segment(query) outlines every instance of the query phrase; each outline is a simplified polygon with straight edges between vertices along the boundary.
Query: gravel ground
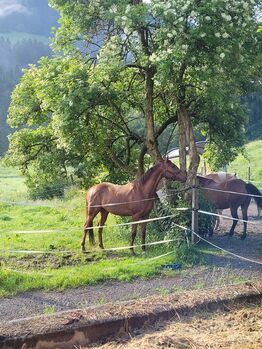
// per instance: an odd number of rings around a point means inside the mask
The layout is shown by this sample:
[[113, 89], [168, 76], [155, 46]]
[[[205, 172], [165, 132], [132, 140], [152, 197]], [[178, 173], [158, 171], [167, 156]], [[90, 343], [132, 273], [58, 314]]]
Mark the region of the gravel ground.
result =
[[[16, 319], [39, 315], [45, 313], [78, 308], [82, 308], [110, 302], [116, 302], [133, 299], [137, 299], [151, 295], [158, 294], [165, 294], [173, 292], [177, 292], [181, 293], [185, 290], [200, 289], [239, 283], [244, 281], [261, 280], [262, 276], [262, 265], [249, 262], [227, 254], [221, 255], [212, 254], [207, 256], [208, 264], [204, 266], [196, 266], [192, 268], [174, 272], [173, 276], [168, 272], [169, 276], [147, 280], [137, 280], [130, 282], [113, 282], [102, 284], [82, 287], [75, 289], [68, 289], [62, 292], [50, 292], [38, 291], [26, 292], [15, 296], [0, 299], [0, 322], [4, 322]], [[262, 219], [257, 219], [257, 210], [253, 203], [249, 209], [250, 221], [256, 222], [256, 225], [249, 224], [248, 230], [250, 235], [242, 242], [238, 234], [229, 239], [223, 235], [228, 230], [231, 224], [230, 220], [222, 219], [220, 231], [211, 238], [209, 240], [223, 248], [247, 258], [253, 259], [262, 263]], [[240, 223], [236, 233], [241, 232], [242, 226]], [[229, 215], [229, 213], [226, 209], [222, 214]]]

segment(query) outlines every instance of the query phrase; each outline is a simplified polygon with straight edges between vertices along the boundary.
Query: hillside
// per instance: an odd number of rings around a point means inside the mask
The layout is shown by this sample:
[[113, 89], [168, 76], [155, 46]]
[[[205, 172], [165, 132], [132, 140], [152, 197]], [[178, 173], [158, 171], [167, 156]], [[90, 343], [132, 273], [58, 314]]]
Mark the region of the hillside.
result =
[[25, 32], [21, 32], [11, 31], [13, 32], [4, 33], [0, 33], [0, 36], [2, 40], [8, 41], [13, 45], [20, 41], [28, 40], [37, 41], [43, 44], [47, 44], [46, 45], [49, 43], [49, 39], [47, 36], [35, 34]]
[[12, 131], [6, 122], [7, 113], [10, 101], [10, 96], [13, 89], [18, 82], [22, 73], [22, 69], [27, 67], [30, 63], [37, 63], [41, 56], [51, 56], [51, 50], [49, 47], [49, 38], [51, 35], [51, 28], [58, 25], [58, 13], [48, 6], [48, 0], [11, 0], [7, 1], [1, 1], [0, 8], [0, 155], [4, 154], [8, 147], [7, 135]]
[[236, 172], [239, 178], [246, 180], [249, 180], [249, 168], [250, 166], [250, 180], [254, 182], [260, 182], [258, 186], [262, 188], [262, 159], [261, 154], [262, 144], [262, 140], [257, 140], [246, 144], [246, 149], [245, 147], [246, 152], [245, 156], [240, 155], [232, 162], [228, 168], [228, 172]]

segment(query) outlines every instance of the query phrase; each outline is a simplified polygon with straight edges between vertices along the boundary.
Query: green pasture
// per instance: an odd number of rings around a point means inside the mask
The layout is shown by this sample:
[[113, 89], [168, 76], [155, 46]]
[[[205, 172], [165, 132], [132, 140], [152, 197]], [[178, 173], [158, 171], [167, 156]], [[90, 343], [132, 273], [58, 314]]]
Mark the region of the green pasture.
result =
[[[244, 180], [248, 180], [249, 170], [250, 166], [250, 180], [254, 182], [254, 184], [261, 188], [262, 188], [262, 158], [261, 154], [262, 150], [262, 140], [259, 140], [248, 143], [245, 148], [245, 155], [240, 155], [230, 164], [228, 168], [228, 172], [236, 172], [239, 178]], [[256, 184], [255, 182], [261, 182]]]
[[[194, 250], [185, 248], [176, 252], [175, 246], [170, 244], [150, 246], [147, 253], [143, 255], [140, 247], [136, 248], [137, 256], [131, 257], [129, 249], [123, 250], [102, 252], [97, 246], [89, 250], [88, 237], [86, 243], [87, 253], [83, 254], [80, 250], [80, 244], [82, 236], [82, 229], [85, 217], [85, 193], [77, 188], [70, 189], [63, 200], [56, 199], [48, 201], [29, 201], [24, 181], [17, 170], [3, 167], [0, 163], [0, 296], [12, 294], [31, 289], [62, 289], [66, 287], [76, 287], [81, 285], [95, 283], [108, 280], [128, 280], [139, 277], [143, 278], [165, 273], [160, 267], [164, 263], [183, 261], [183, 266], [192, 264], [198, 257]], [[113, 224], [120, 223], [119, 218], [109, 215], [107, 223], [108, 227], [103, 232], [104, 246], [109, 248], [129, 245], [130, 235], [130, 226], [124, 227], [112, 227]], [[148, 226], [147, 242], [161, 240], [166, 237], [153, 225]], [[140, 236], [139, 232], [135, 243], [140, 245]], [[156, 259], [151, 259], [170, 252], [170, 254]], [[95, 230], [95, 236], [97, 241], [97, 235]]]
[[[83, 254], [80, 250], [80, 245], [85, 217], [85, 192], [73, 187], [67, 191], [63, 200], [55, 199], [47, 201], [30, 201], [28, 197], [24, 179], [16, 169], [6, 168], [0, 162], [0, 296], [12, 294], [31, 289], [60, 289], [111, 280], [128, 280], [139, 277], [144, 278], [167, 273], [161, 267], [164, 263], [177, 262], [182, 262], [183, 266], [187, 266], [204, 259], [204, 251], [194, 248], [183, 248], [177, 249], [173, 243], [151, 246], [147, 247], [147, 253], [143, 255], [140, 247], [135, 248], [137, 256], [131, 257], [129, 250], [107, 251], [102, 252], [97, 246], [89, 249], [88, 238], [86, 243], [87, 253]], [[247, 145], [247, 152], [250, 162], [239, 156], [229, 167], [229, 171], [236, 171], [240, 178], [246, 179], [246, 166], [251, 163], [252, 175], [251, 180], [262, 182], [262, 160], [260, 156], [262, 141], [256, 141]], [[106, 229], [104, 229], [103, 236], [105, 248], [111, 248], [129, 245], [130, 237], [130, 226], [124, 227], [112, 227], [112, 225], [122, 222], [118, 217], [109, 215]], [[159, 229], [159, 225], [150, 223], [147, 230], [147, 243], [168, 238], [172, 238], [175, 236], [165, 235], [165, 231]], [[140, 236], [139, 231], [135, 243], [140, 245]], [[204, 247], [210, 253], [214, 253], [208, 248]], [[155, 258], [168, 253], [169, 254], [160, 258]], [[95, 236], [97, 241], [97, 234], [95, 229]]]

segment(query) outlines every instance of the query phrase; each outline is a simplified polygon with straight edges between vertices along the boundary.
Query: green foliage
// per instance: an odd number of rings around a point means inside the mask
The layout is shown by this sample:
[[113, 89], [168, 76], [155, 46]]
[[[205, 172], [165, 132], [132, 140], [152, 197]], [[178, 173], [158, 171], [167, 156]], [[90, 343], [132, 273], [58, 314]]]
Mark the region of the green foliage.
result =
[[51, 183], [44, 183], [42, 179], [39, 183], [39, 186], [37, 183], [37, 185], [32, 181], [31, 180], [28, 184], [27, 182], [29, 197], [34, 200], [43, 199], [50, 199], [55, 197], [60, 198], [64, 196], [64, 191], [67, 184], [66, 182], [60, 181], [54, 182], [53, 179]]
[[[48, 172], [48, 183], [62, 181], [78, 182], [87, 186], [103, 180], [123, 182], [134, 177], [137, 167], [148, 161], [146, 154], [148, 143], [148, 100], [149, 90], [145, 88], [145, 78], [151, 72], [153, 111], [150, 121], [154, 121], [154, 136], [159, 142], [164, 131], [168, 139], [177, 120], [177, 111], [183, 103], [196, 129], [201, 130], [210, 143], [206, 156], [213, 168], [221, 167], [233, 159], [244, 144], [244, 126], [246, 122], [246, 111], [241, 105], [240, 97], [249, 91], [255, 90], [258, 84], [257, 73], [261, 67], [261, 36], [256, 30], [255, 12], [262, 3], [253, 0], [230, 3], [225, 1], [199, 2], [191, 1], [153, 0], [149, 3], [124, 1], [76, 1], [50, 0], [51, 5], [61, 13], [60, 26], [55, 35], [53, 46], [60, 54], [49, 59], [45, 58], [40, 61], [38, 66], [32, 66], [25, 71], [22, 80], [13, 93], [8, 119], [11, 126], [20, 128], [10, 139], [10, 148], [7, 155], [8, 161], [22, 168], [30, 186], [41, 186], [46, 180], [44, 173]], [[159, 148], [164, 149], [163, 143]]]
[[[208, 215], [204, 214], [199, 214], [199, 220], [198, 224], [199, 228], [199, 234], [205, 236], [213, 233], [213, 229], [215, 225], [215, 216]], [[215, 208], [212, 204], [207, 201], [200, 191], [199, 202], [199, 206], [200, 210], [206, 211], [208, 212], [212, 212], [216, 213], [216, 209]]]

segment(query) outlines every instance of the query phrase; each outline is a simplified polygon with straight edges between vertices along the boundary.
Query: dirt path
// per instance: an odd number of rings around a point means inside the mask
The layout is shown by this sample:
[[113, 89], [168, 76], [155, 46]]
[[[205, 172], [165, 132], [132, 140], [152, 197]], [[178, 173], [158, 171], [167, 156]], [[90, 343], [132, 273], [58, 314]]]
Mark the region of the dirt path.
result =
[[[77, 308], [83, 308], [90, 306], [133, 299], [138, 299], [152, 295], [174, 293], [181, 293], [186, 290], [190, 290], [214, 287], [239, 283], [246, 281], [258, 280], [262, 280], [262, 265], [257, 264], [250, 262], [225, 254], [216, 254], [214, 248], [214, 254], [206, 255], [207, 265], [198, 266], [188, 269], [181, 269], [180, 271], [168, 272], [168, 276], [159, 277], [154, 279], [146, 280], [135, 280], [131, 282], [112, 282], [108, 283], [82, 287], [75, 289], [68, 289], [62, 292], [53, 292], [35, 291], [22, 293], [14, 297], [0, 298], [0, 323], [15, 319], [38, 315]], [[210, 241], [228, 250], [244, 257], [253, 259], [262, 262], [262, 220], [253, 219], [257, 213], [255, 206], [253, 204], [250, 211], [251, 217], [249, 218], [259, 224], [249, 226], [249, 235], [243, 242], [237, 234], [230, 239], [222, 235], [228, 230], [231, 224], [230, 221], [224, 219], [221, 223], [221, 230], [210, 239]], [[226, 209], [222, 214], [229, 215]], [[236, 231], [241, 231], [241, 225]]]

